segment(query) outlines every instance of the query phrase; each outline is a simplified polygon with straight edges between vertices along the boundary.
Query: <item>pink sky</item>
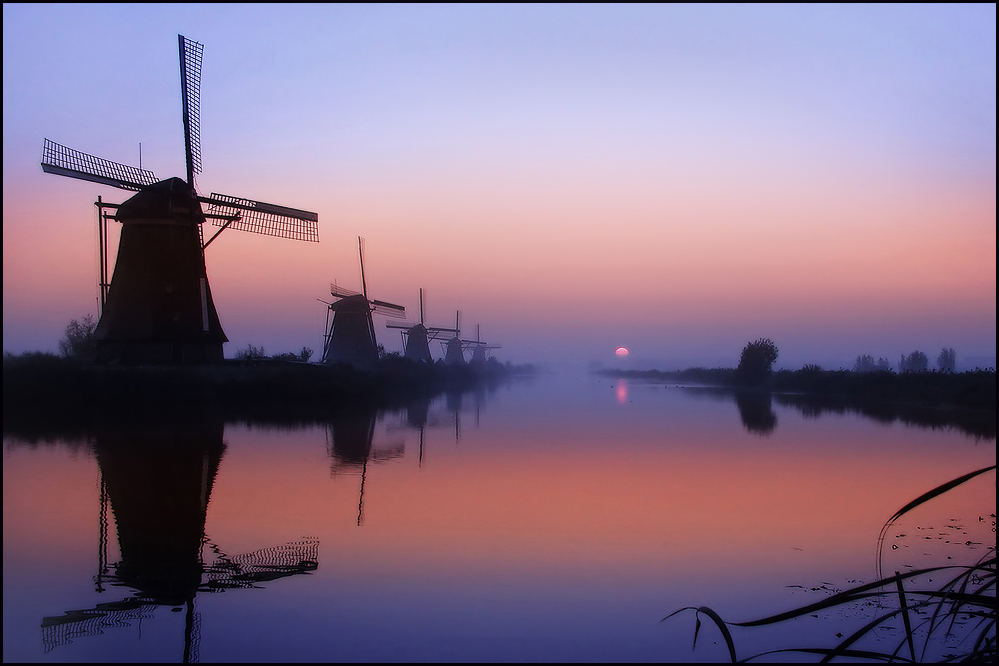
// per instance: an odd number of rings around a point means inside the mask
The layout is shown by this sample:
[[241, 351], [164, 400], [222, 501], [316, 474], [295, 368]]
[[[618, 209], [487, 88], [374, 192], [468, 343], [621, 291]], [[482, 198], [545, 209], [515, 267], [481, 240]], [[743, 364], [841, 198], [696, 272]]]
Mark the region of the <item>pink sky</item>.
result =
[[[321, 347], [329, 282], [360, 289], [356, 237], [365, 237], [369, 295], [418, 310], [418, 289], [426, 289], [429, 324], [445, 325], [461, 310], [463, 333], [501, 345], [496, 357], [517, 362], [614, 362], [615, 347], [626, 345], [636, 366], [734, 365], [744, 343], [766, 335], [782, 350], [777, 366], [850, 367], [859, 353], [890, 358], [921, 348], [933, 359], [943, 346], [956, 348], [959, 361], [995, 355], [995, 7], [418, 7], [216, 7], [4, 5], [4, 351], [54, 350], [68, 320], [97, 312], [95, 197], [121, 202], [127, 193], [42, 173], [39, 164], [43, 137], [116, 161], [142, 164], [162, 178], [184, 173], [176, 34], [205, 43], [201, 117], [205, 168], [197, 187], [319, 212], [319, 245], [226, 231], [206, 252], [210, 279], [231, 355], [251, 343], [274, 353]], [[379, 330], [389, 350], [402, 349], [397, 332]], [[120, 39], [93, 40], [94, 32], [122, 34]], [[248, 44], [268, 42], [266, 55]]]

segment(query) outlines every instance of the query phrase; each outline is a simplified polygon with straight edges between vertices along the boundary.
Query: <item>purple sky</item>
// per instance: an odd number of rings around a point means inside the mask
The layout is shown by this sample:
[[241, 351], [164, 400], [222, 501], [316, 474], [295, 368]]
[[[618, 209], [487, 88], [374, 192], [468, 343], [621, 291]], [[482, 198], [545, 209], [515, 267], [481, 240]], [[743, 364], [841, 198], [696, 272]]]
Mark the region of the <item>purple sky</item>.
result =
[[[995, 5], [758, 6], [588, 5], [507, 6], [221, 5], [4, 5], [4, 351], [55, 350], [68, 320], [97, 313], [95, 197], [120, 202], [128, 195], [120, 190], [42, 173], [39, 164], [43, 137], [119, 162], [141, 164], [163, 178], [185, 173], [176, 34], [204, 43], [201, 192], [219, 191], [319, 212], [319, 245], [226, 231], [207, 251], [209, 275], [228, 343], [227, 356], [251, 343], [273, 353], [321, 347], [329, 282], [360, 289], [356, 237], [365, 237], [367, 283], [373, 297], [405, 305], [418, 318], [418, 289], [426, 289], [429, 323], [446, 324], [461, 310], [463, 333], [501, 345], [496, 357], [517, 362], [615, 363], [617, 346], [630, 347], [629, 362], [641, 368], [734, 365], [745, 342], [770, 336], [782, 351], [777, 366], [850, 367], [859, 353], [891, 359], [920, 348], [934, 360], [942, 347], [954, 347], [961, 365], [994, 363], [996, 345], [995, 126]], [[400, 336], [375, 324], [388, 349], [401, 349]]]

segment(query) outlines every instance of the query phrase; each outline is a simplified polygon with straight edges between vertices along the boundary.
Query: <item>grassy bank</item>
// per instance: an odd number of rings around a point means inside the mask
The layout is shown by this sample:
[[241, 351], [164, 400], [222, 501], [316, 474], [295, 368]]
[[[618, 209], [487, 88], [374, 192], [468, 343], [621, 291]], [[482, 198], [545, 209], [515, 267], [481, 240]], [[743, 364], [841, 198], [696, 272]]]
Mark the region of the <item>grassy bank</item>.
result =
[[383, 408], [404, 407], [446, 392], [486, 389], [514, 375], [531, 373], [530, 366], [514, 366], [493, 361], [462, 366], [426, 365], [391, 356], [381, 360], [376, 366], [362, 371], [342, 364], [333, 366], [273, 360], [247, 361], [228, 360], [220, 364], [199, 366], [98, 366], [48, 354], [4, 355], [3, 368], [3, 431], [35, 436], [70, 431], [82, 431], [112, 423], [164, 420], [218, 420], [291, 424], [321, 421], [359, 405]]

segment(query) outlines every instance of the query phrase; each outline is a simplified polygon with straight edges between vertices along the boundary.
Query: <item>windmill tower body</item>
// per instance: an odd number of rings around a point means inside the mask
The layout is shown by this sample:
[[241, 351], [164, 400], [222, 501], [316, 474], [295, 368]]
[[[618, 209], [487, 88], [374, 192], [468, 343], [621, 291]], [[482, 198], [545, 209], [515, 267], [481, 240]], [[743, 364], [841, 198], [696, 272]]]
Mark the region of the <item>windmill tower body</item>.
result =
[[484, 345], [476, 345], [472, 347], [472, 353], [471, 362], [476, 363], [484, 363], [486, 360], [486, 351]]
[[407, 330], [406, 335], [405, 358], [415, 361], [431, 364], [433, 363], [429, 345], [428, 329], [422, 324], [417, 324]]
[[117, 363], [198, 363], [218, 361], [223, 358], [222, 344], [228, 340], [221, 326], [208, 283], [202, 247], [200, 225], [206, 221], [192, 189], [180, 178], [172, 178], [147, 187], [119, 206], [117, 217], [122, 225], [117, 260], [101, 318], [95, 333], [98, 361]]
[[464, 350], [464, 343], [460, 338], [460, 311], [456, 313], [456, 318], [454, 331], [455, 335], [444, 344], [445, 350], [444, 363], [448, 365], [465, 365]]
[[457, 336], [448, 340], [446, 344], [444, 363], [450, 365], [465, 365], [462, 341]]
[[378, 358], [377, 344], [372, 316], [372, 310], [367, 299], [362, 295], [351, 295], [342, 298], [329, 307], [333, 313], [332, 322], [323, 359], [325, 364], [345, 363], [357, 366], [367, 366], [376, 362]]

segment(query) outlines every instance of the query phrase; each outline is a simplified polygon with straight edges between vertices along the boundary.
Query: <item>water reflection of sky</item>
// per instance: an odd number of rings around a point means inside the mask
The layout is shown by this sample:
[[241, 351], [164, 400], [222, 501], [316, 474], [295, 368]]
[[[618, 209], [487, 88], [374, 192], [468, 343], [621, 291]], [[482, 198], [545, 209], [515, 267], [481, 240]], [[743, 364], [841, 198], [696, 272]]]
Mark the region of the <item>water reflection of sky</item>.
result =
[[[721, 658], [709, 640], [691, 655], [692, 619], [658, 622], [668, 612], [687, 605], [709, 605], [731, 619], [745, 619], [811, 599], [815, 593], [787, 586], [845, 586], [852, 580], [873, 578], [876, 537], [885, 519], [904, 503], [939, 483], [995, 461], [994, 442], [978, 442], [957, 432], [879, 424], [851, 415], [806, 419], [790, 408], [773, 405], [777, 425], [766, 436], [746, 428], [732, 399], [705, 398], [670, 386], [630, 382], [624, 391], [614, 379], [541, 377], [479, 396], [440, 398], [425, 409], [377, 416], [360, 413], [361, 421], [289, 431], [229, 424], [205, 519], [207, 537], [230, 554], [250, 552], [310, 536], [319, 541], [317, 570], [222, 594], [197, 594], [202, 661], [471, 660], [649, 661]], [[169, 660], [183, 653], [183, 613], [162, 607], [136, 626], [110, 629], [43, 653], [38, 636], [40, 619], [122, 598], [129, 590], [94, 593], [100, 503], [97, 460], [87, 447], [7, 444], [4, 455], [4, 661]], [[958, 542], [996, 538], [978, 517], [994, 509], [994, 475], [986, 476], [905, 520], [898, 530], [919, 535], [972, 532], [971, 538], [897, 539], [888, 567], [970, 555]], [[112, 519], [108, 559], [121, 558]], [[820, 638], [830, 635], [828, 622], [802, 631]]]

